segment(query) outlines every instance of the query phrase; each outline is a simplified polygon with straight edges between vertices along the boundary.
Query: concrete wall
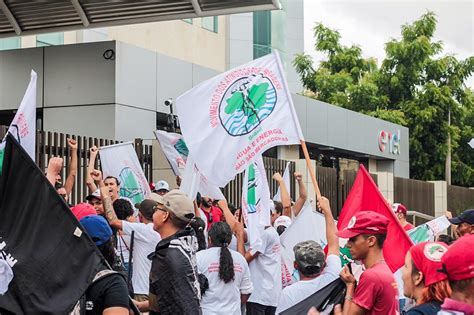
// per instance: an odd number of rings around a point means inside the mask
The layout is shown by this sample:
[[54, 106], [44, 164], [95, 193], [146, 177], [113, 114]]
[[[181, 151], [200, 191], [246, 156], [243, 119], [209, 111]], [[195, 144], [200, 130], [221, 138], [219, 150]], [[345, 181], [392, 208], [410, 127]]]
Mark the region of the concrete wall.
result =
[[[389, 161], [377, 161], [377, 170], [385, 172], [393, 172], [396, 176], [409, 178], [409, 138], [408, 128], [348, 110], [322, 102], [298, 95], [292, 94], [295, 107], [305, 139], [308, 142], [320, 145], [344, 150], [350, 153], [365, 154], [374, 159], [384, 159]], [[387, 149], [382, 153], [379, 148], [378, 141], [379, 134], [381, 130], [393, 133], [400, 131], [400, 155], [390, 153]]]

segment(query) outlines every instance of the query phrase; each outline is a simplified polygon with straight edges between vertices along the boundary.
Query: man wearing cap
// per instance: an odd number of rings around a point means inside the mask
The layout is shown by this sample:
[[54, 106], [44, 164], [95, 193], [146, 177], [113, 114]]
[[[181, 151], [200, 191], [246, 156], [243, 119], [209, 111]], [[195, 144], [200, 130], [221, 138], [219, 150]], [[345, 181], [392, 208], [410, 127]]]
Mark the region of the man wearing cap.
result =
[[161, 180], [157, 182], [155, 186], [154, 192], [162, 196], [169, 192], [170, 188], [168, 183], [166, 181], [162, 180]]
[[93, 206], [95, 210], [98, 215], [104, 215], [104, 209], [102, 204], [102, 200], [100, 192], [100, 190], [98, 189], [89, 195], [85, 198], [88, 203]]
[[[153, 230], [153, 215], [157, 208], [158, 202], [147, 199], [135, 206], [139, 209], [139, 217], [141, 222], [130, 222], [118, 219], [113, 207], [112, 200], [109, 194], [109, 187], [103, 186], [100, 189], [106, 218], [111, 226], [122, 231], [123, 235], [130, 236], [134, 233], [134, 245], [132, 253], [132, 266], [133, 270], [132, 277], [132, 282], [135, 295], [134, 298], [139, 301], [144, 301], [148, 299], [149, 285], [148, 277], [151, 267], [151, 261], [146, 257], [153, 252], [156, 246], [161, 239], [160, 235]], [[131, 244], [126, 244], [129, 249]]]
[[288, 216], [282, 215], [283, 216], [279, 216], [275, 221], [273, 225], [279, 235], [280, 235], [291, 225], [292, 221]]
[[347, 226], [343, 230], [339, 230], [337, 234], [340, 238], [344, 238], [348, 239], [347, 246], [352, 256], [356, 260], [362, 260], [366, 269], [362, 274], [356, 288], [355, 289], [356, 281], [354, 277], [350, 272], [346, 265], [341, 272], [341, 278], [346, 284], [347, 290], [342, 314], [399, 314], [398, 291], [395, 278], [393, 274], [385, 262], [382, 250], [390, 220], [378, 213], [371, 211], [361, 211], [351, 218]]
[[162, 237], [155, 250], [148, 258], [153, 262], [149, 278], [150, 284], [149, 301], [137, 305], [142, 311], [149, 310], [151, 315], [156, 314], [201, 314], [200, 302], [201, 292], [198, 277], [196, 258], [198, 246], [194, 231], [188, 225], [194, 217], [194, 208], [193, 201], [182, 192], [178, 190], [172, 190], [163, 196], [155, 195], [157, 205], [153, 217], [154, 228]]
[[451, 298], [446, 298], [441, 306], [441, 310], [438, 314], [444, 315], [453, 314], [459, 314], [474, 315], [474, 309], [474, 235], [465, 235], [452, 244], [446, 253], [442, 256], [441, 261], [443, 265], [443, 272], [446, 273], [452, 290]]
[[470, 234], [474, 234], [474, 209], [469, 209], [464, 211], [459, 215], [457, 217], [451, 218], [448, 220], [454, 225], [456, 225], [455, 234], [459, 237]]
[[397, 218], [405, 231], [408, 231], [414, 228], [414, 226], [408, 222], [407, 222], [406, 218], [407, 214], [407, 209], [403, 204], [399, 203], [395, 203], [392, 205], [392, 209], [395, 214], [396, 214]]
[[326, 222], [326, 236], [328, 243], [328, 254], [326, 258], [323, 250], [319, 244], [311, 240], [298, 243], [293, 249], [295, 256], [294, 266], [300, 276], [300, 281], [284, 288], [280, 297], [277, 308], [276, 313], [280, 313], [302, 301], [311, 295], [338, 278], [341, 270], [341, 263], [339, 255], [339, 240], [336, 234], [337, 231], [335, 222], [330, 207], [329, 201], [326, 197], [321, 197], [318, 203], [318, 207], [324, 214]]

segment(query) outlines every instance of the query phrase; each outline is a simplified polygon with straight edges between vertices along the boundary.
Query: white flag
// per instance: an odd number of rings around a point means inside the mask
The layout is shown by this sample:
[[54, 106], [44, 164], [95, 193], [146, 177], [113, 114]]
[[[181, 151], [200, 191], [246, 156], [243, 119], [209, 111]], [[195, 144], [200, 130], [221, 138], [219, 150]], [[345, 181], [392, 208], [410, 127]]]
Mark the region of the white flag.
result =
[[141, 167], [132, 142], [128, 142], [104, 147], [100, 148], [100, 159], [104, 178], [108, 176], [113, 176], [119, 179], [120, 183], [120, 196], [130, 199], [132, 201], [132, 205], [142, 201], [151, 193], [148, 182]]
[[327, 245], [326, 232], [326, 224], [324, 215], [313, 210], [309, 202], [306, 202], [299, 214], [293, 220], [291, 225], [284, 231], [280, 237], [282, 248], [282, 267], [285, 271], [283, 279], [282, 278], [284, 284], [291, 284], [295, 279], [294, 259], [295, 260], [293, 249], [297, 243], [308, 240], [313, 240], [320, 244], [323, 249]]
[[275, 52], [224, 73], [202, 83], [177, 98], [176, 103], [180, 126], [190, 152], [202, 174], [212, 182], [223, 187], [239, 173], [246, 169], [256, 158], [269, 148], [280, 145], [299, 144], [303, 137], [283, 71], [278, 53]]
[[[288, 162], [285, 169], [283, 176], [283, 180], [287, 190], [288, 190], [289, 193], [290, 187], [290, 166], [290, 162]], [[279, 186], [276, 194], [273, 198], [274, 201], [281, 202], [281, 190]]]
[[37, 74], [32, 69], [30, 81], [21, 103], [9, 128], [8, 132], [12, 134], [25, 150], [34, 162], [35, 160], [35, 150], [36, 128], [36, 108], [37, 86]]
[[261, 235], [265, 227], [270, 225], [270, 193], [262, 157], [260, 155], [254, 163], [250, 164], [245, 173], [243, 181], [242, 194], [242, 212], [245, 224], [246, 224], [249, 238], [250, 246], [252, 253], [264, 251]]
[[192, 158], [193, 157], [188, 157], [185, 168], [183, 173], [183, 177], [181, 182], [180, 189], [182, 191], [189, 197], [194, 200], [198, 191], [202, 196], [203, 196], [218, 200], [226, 199], [225, 198], [219, 187], [209, 182], [199, 171]]
[[182, 135], [175, 133], [168, 132], [160, 130], [155, 131], [155, 135], [166, 157], [172, 168], [175, 175], [180, 176], [182, 175], [182, 169], [185, 167], [187, 158], [189, 154], [188, 149]]

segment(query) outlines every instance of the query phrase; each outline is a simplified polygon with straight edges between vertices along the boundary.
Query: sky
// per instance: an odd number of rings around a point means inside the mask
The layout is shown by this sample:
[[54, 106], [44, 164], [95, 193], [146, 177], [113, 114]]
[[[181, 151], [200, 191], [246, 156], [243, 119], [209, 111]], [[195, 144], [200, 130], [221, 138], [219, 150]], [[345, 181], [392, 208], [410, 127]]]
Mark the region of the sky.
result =
[[[362, 49], [364, 57], [375, 57], [379, 63], [385, 58], [384, 45], [390, 38], [400, 39], [400, 26], [406, 23], [411, 23], [429, 10], [435, 12], [438, 21], [434, 39], [444, 42], [444, 55], [453, 54], [461, 59], [474, 55], [474, 0], [374, 0], [370, 1], [364, 0], [304, 0], [305, 15], [304, 20], [305, 36], [305, 52], [313, 56], [315, 61], [321, 60], [323, 56], [315, 53], [313, 33], [312, 29], [317, 22], [321, 22], [326, 26], [338, 30], [341, 34], [341, 42], [345, 45], [358, 44]], [[474, 89], [474, 76], [470, 76], [467, 85]]]

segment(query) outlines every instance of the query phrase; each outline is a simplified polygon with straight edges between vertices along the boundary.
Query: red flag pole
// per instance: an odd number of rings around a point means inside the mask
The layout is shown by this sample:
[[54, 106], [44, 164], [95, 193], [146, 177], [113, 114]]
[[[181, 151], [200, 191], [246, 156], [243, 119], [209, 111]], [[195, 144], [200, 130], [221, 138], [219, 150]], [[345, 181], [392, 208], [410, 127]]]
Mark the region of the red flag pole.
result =
[[304, 140], [300, 140], [300, 143], [302, 147], [307, 166], [310, 173], [311, 178], [313, 186], [315, 190], [317, 199], [319, 199], [321, 196], [320, 190], [316, 179], [315, 172], [311, 163], [311, 162], [307, 148], [306, 144]]

